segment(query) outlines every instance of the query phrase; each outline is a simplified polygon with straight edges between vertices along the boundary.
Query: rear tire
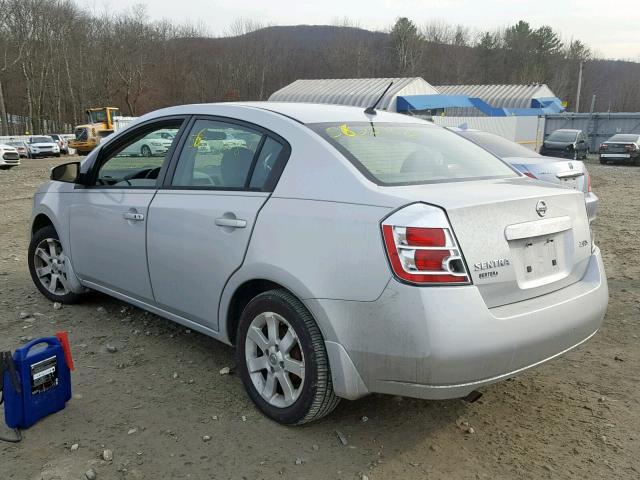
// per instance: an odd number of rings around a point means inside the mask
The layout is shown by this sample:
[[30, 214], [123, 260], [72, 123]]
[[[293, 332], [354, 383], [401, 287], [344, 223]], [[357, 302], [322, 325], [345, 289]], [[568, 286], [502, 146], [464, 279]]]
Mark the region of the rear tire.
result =
[[32, 280], [40, 292], [51, 301], [68, 304], [78, 302], [83, 298], [82, 294], [74, 293], [68, 288], [68, 284], [64, 270], [64, 262], [68, 261], [65, 255], [57, 233], [53, 226], [47, 226], [39, 230], [32, 236], [28, 251], [28, 265]]
[[333, 389], [331, 374], [323, 337], [311, 314], [300, 301], [284, 289], [266, 291], [252, 299], [242, 312], [238, 328], [236, 347], [236, 358], [239, 374], [250, 398], [265, 415], [279, 423], [287, 425], [298, 425], [318, 420], [333, 411], [340, 401]]

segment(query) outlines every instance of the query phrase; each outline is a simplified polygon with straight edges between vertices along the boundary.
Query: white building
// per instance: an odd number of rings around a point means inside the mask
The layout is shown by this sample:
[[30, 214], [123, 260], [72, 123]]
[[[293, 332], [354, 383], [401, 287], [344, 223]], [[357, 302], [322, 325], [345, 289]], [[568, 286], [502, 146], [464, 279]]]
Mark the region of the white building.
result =
[[269, 97], [269, 101], [313, 103], [319, 103], [358, 106], [365, 108], [373, 105], [392, 81], [393, 83], [378, 105], [379, 110], [397, 111], [396, 106], [398, 96], [424, 95], [438, 95], [438, 91], [421, 77], [411, 77], [407, 78], [375, 78], [353, 79], [329, 79], [297, 80], [274, 93]]

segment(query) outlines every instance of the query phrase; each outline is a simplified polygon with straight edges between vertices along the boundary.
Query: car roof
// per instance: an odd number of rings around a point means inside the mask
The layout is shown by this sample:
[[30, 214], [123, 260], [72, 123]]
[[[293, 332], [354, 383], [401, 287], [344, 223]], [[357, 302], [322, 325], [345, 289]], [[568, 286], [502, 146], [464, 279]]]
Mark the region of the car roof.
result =
[[558, 130], [554, 130], [554, 132], [568, 132], [577, 133], [582, 131], [578, 129], [577, 129], [556, 129]]
[[215, 115], [218, 108], [232, 109], [237, 108], [241, 112], [251, 108], [271, 112], [291, 118], [302, 124], [332, 122], [368, 122], [417, 123], [434, 126], [431, 122], [407, 115], [378, 110], [376, 116], [365, 114], [365, 108], [339, 105], [285, 102], [229, 102], [225, 103], [195, 104], [170, 107], [152, 112], [142, 117], [150, 119], [160, 116], [187, 114], [208, 114]]

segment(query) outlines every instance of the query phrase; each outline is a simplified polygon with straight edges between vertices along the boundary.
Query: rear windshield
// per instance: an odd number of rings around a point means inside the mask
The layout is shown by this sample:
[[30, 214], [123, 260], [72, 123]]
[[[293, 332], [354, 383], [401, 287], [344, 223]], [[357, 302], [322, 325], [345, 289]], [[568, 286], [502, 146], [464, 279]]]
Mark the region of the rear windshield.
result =
[[636, 134], [617, 134], [608, 139], [607, 141], [618, 142], [636, 142], [640, 136]]
[[550, 141], [567, 142], [572, 142], [576, 140], [577, 136], [577, 132], [561, 131], [553, 131], [546, 139]]
[[449, 131], [432, 125], [392, 123], [353, 122], [355, 123], [321, 123], [307, 125], [334, 146], [368, 178], [378, 184], [387, 186], [499, 178], [518, 177], [517, 173], [499, 159], [485, 150]]
[[458, 134], [472, 141], [493, 153], [501, 158], [518, 157], [532, 158], [539, 157], [539, 154], [516, 143], [494, 134], [485, 132], [471, 131], [459, 131]]

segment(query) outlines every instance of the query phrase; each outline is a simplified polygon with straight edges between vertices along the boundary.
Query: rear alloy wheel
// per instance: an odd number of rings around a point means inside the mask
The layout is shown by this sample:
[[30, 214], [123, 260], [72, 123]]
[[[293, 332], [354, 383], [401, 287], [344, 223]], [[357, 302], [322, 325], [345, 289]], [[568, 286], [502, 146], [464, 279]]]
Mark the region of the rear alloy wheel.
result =
[[150, 147], [146, 145], [143, 145], [141, 148], [141, 155], [144, 157], [151, 157], [152, 155]]
[[236, 352], [239, 373], [250, 397], [261, 411], [270, 418], [282, 424], [303, 424], [319, 419], [331, 412], [338, 404], [339, 398], [335, 396], [324, 341], [317, 325], [305, 306], [286, 290], [271, 290], [257, 296], [249, 302], [242, 313], [238, 330]]
[[30, 273], [33, 281], [40, 292], [46, 297], [55, 302], [66, 303], [77, 303], [83, 296], [71, 291], [66, 272], [66, 265], [67, 259], [57, 233], [51, 225], [37, 231], [32, 237], [29, 248], [28, 259]]

